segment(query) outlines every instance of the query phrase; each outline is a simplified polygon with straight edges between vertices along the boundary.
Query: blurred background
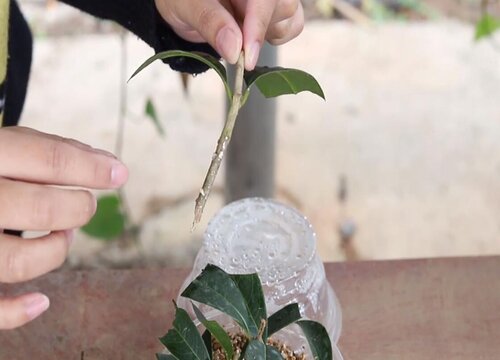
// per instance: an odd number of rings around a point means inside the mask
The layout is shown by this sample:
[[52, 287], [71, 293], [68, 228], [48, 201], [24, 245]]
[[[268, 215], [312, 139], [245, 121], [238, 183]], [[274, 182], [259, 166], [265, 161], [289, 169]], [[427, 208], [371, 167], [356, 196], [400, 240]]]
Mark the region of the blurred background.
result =
[[[275, 197], [306, 214], [318, 235], [318, 250], [324, 261], [360, 260], [500, 254], [500, 31], [488, 34], [500, 26], [500, 1], [453, 0], [304, 0], [307, 22], [302, 36], [277, 50], [279, 65], [298, 68], [313, 74], [325, 90], [326, 102], [310, 94], [280, 97], [277, 101], [275, 148]], [[218, 177], [201, 224], [191, 234], [194, 200], [203, 180], [224, 119], [225, 103], [223, 88], [214, 72], [194, 77], [182, 76], [159, 62], [127, 84], [128, 77], [153, 52], [147, 45], [110, 22], [100, 21], [54, 0], [19, 0], [35, 36], [34, 61], [22, 125], [76, 139], [117, 153], [130, 168], [130, 180], [120, 194], [103, 194], [101, 218], [85, 231], [79, 231], [66, 266], [75, 268], [161, 266], [190, 266], [199, 247], [207, 222], [224, 203], [224, 168]]]

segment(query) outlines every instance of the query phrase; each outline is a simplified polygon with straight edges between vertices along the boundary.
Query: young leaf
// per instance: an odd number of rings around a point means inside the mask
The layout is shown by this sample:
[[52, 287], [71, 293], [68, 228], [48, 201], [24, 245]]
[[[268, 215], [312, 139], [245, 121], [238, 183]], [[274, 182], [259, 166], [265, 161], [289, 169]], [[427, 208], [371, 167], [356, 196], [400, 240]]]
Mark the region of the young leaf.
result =
[[[245, 81], [247, 85], [247, 88], [246, 92], [250, 91], [251, 86], [255, 84], [263, 95], [267, 98], [277, 97], [278, 96], [288, 94], [297, 94], [303, 91], [309, 91], [325, 99], [324, 93], [316, 79], [311, 75], [301, 70], [277, 67], [257, 67], [252, 71], [245, 73]], [[247, 96], [245, 93], [244, 98]]]
[[93, 237], [105, 240], [111, 240], [121, 235], [125, 229], [126, 218], [122, 210], [121, 199], [115, 194], [101, 196], [97, 201], [97, 209], [95, 214], [88, 224], [82, 227], [81, 230], [85, 233]]
[[307, 320], [302, 320], [297, 322], [296, 322], [301, 328], [307, 340], [313, 355], [314, 360], [332, 360], [333, 357], [331, 341], [327, 331], [321, 324], [313, 321]]
[[247, 304], [245, 299], [236, 284], [230, 276], [221, 269], [214, 265], [209, 264], [202, 272], [184, 291], [181, 296], [189, 298], [212, 307], [223, 312], [233, 318], [241, 327], [246, 333], [255, 338], [258, 333], [259, 325], [254, 322], [248, 311]]
[[205, 330], [202, 336], [205, 346], [209, 354], [209, 359], [212, 360], [213, 356], [212, 341], [212, 337], [211, 333], [207, 330]]
[[192, 52], [177, 50], [171, 50], [169, 51], [161, 52], [151, 57], [144, 62], [133, 74], [130, 78], [129, 81], [133, 78], [152, 63], [157, 60], [162, 60], [170, 58], [181, 57], [185, 57], [189, 58], [194, 59], [203, 63], [211, 68], [216, 71], [216, 72], [222, 80], [228, 97], [230, 100], [232, 97], [232, 92], [228, 82], [226, 69], [216, 58], [208, 54], [200, 52]]
[[270, 336], [289, 325], [298, 321], [301, 317], [299, 307], [297, 303], [293, 303], [286, 306], [275, 313], [269, 317], [268, 322], [268, 336]]
[[233, 349], [232, 342], [230, 337], [222, 327], [215, 321], [208, 321], [198, 307], [194, 304], [192, 304], [195, 314], [198, 319], [205, 327], [210, 333], [219, 343], [222, 347], [226, 355], [226, 359], [233, 359]]
[[[253, 319], [253, 322], [260, 327], [262, 321], [267, 319], [267, 313], [264, 294], [258, 274], [249, 274], [247, 275], [230, 275], [231, 277], [238, 287], [246, 301], [248, 312]], [[268, 334], [264, 330], [263, 338], [266, 339]]]
[[265, 360], [266, 358], [266, 345], [261, 341], [254, 339], [249, 342], [246, 348], [243, 359], [246, 360]]
[[283, 360], [283, 358], [280, 352], [275, 348], [269, 345], [266, 345], [266, 359], [273, 360]]
[[265, 344], [261, 341], [253, 339], [249, 342], [245, 350], [243, 360], [283, 360], [283, 358], [278, 350], [271, 346]]
[[163, 127], [157, 115], [156, 109], [154, 105], [154, 104], [150, 98], [148, 98], [146, 102], [145, 109], [145, 115], [151, 119], [159, 134], [163, 137], [165, 136], [165, 132]]
[[170, 354], [165, 354], [157, 353], [156, 356], [157, 360], [179, 360], [176, 357]]
[[489, 14], [485, 14], [478, 22], [476, 25], [475, 41], [479, 40], [483, 38], [491, 36], [493, 33], [500, 29], [500, 19], [496, 18]]
[[202, 338], [193, 322], [186, 311], [176, 306], [176, 311], [172, 329], [163, 337], [160, 340], [175, 358], [185, 360], [209, 360], [209, 355]]

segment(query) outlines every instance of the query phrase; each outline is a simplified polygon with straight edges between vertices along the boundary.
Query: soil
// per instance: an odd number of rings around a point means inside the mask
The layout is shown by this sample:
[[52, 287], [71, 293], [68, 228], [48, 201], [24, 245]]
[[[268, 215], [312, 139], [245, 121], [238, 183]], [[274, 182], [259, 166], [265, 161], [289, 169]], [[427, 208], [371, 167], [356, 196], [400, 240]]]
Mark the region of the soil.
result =
[[[269, 339], [267, 343], [280, 351], [281, 354], [285, 360], [308, 360], [305, 354], [292, 351], [287, 345], [273, 339]], [[240, 353], [245, 346], [248, 340], [243, 334], [239, 333], [237, 334], [230, 334], [235, 352]], [[213, 345], [213, 360], [231, 360], [233, 359], [227, 359], [225, 354], [222, 348], [218, 342], [214, 340]]]

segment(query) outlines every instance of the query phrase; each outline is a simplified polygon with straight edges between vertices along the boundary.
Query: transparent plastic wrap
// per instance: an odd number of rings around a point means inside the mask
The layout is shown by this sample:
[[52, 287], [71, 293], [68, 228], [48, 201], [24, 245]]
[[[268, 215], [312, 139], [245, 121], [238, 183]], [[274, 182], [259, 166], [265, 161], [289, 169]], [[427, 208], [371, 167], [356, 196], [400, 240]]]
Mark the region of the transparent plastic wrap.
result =
[[[266, 300], [268, 316], [290, 303], [298, 303], [303, 317], [321, 323], [327, 330], [332, 340], [334, 360], [340, 360], [342, 357], [336, 345], [340, 336], [342, 319], [340, 306], [336, 296], [325, 275], [324, 265], [316, 252], [316, 236], [309, 221], [296, 210], [272, 200], [259, 198], [248, 198], [230, 204], [221, 209], [210, 222], [204, 236], [203, 244], [196, 258], [192, 271], [183, 284], [181, 291], [210, 263], [220, 267], [229, 273], [240, 274], [257, 272], [261, 279]], [[284, 342], [296, 351], [307, 349], [307, 343], [298, 326], [294, 325], [279, 332], [273, 337]], [[229, 331], [236, 331], [236, 326], [229, 317], [205, 305], [198, 304], [208, 319], [219, 321]], [[193, 313], [189, 301], [179, 296], [178, 305]]]

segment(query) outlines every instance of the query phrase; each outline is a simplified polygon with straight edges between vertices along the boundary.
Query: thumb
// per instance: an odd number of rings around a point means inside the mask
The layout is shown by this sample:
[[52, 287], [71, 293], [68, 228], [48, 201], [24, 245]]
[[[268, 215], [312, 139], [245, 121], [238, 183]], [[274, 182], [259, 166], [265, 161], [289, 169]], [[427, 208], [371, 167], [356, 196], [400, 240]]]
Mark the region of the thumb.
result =
[[0, 331], [3, 330], [13, 329], [21, 326], [32, 320], [48, 309], [50, 304], [49, 300], [46, 296], [39, 293], [30, 293], [32, 294], [23, 295], [15, 298], [5, 299], [0, 298]]
[[239, 27], [229, 10], [222, 5], [218, 0], [206, 0], [202, 1], [179, 1], [177, 7], [177, 17], [194, 29], [227, 61], [232, 64], [236, 63], [242, 48], [243, 36]]

